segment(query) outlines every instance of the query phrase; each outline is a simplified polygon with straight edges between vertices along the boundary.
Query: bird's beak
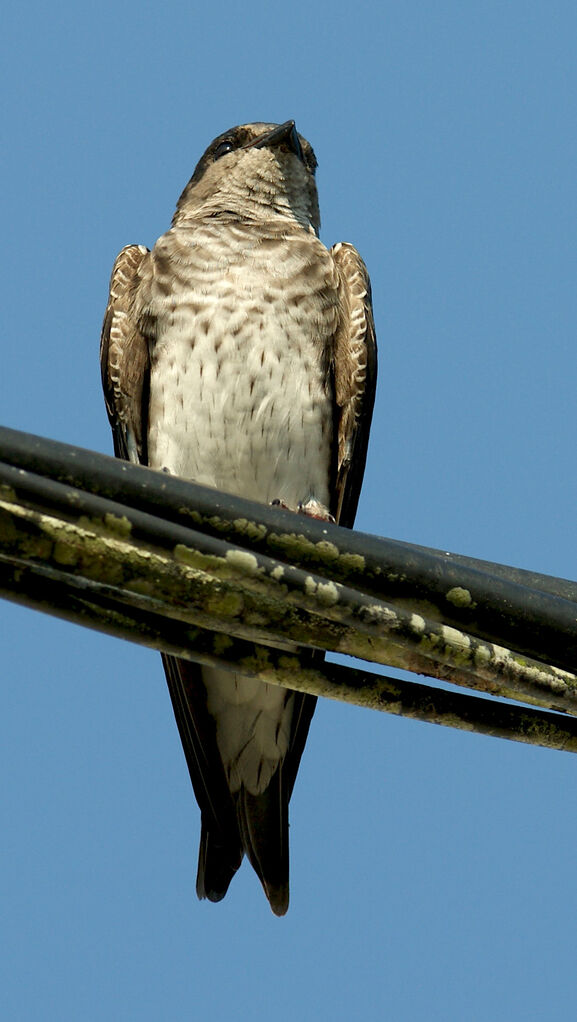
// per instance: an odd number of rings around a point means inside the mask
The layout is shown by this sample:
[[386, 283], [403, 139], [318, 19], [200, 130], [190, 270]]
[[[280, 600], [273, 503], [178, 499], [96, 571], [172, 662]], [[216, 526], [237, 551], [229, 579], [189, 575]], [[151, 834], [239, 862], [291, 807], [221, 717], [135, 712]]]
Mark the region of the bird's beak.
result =
[[251, 141], [245, 148], [260, 148], [269, 147], [273, 148], [283, 144], [304, 163], [303, 154], [294, 120], [290, 120]]

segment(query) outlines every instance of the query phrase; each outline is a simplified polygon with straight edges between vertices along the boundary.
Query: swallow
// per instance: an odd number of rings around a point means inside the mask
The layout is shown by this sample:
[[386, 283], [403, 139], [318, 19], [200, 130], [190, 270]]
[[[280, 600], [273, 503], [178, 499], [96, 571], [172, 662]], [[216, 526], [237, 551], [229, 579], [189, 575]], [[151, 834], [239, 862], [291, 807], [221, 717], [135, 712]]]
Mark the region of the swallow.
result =
[[[369, 275], [355, 247], [341, 242], [328, 249], [319, 239], [320, 217], [315, 175], [317, 160], [309, 143], [290, 120], [282, 124], [254, 123], [240, 125], [218, 136], [204, 153], [178, 201], [170, 229], [152, 247], [125, 246], [114, 263], [101, 340], [102, 380], [116, 456], [266, 504], [270, 503], [353, 527], [364, 469], [375, 393], [377, 358]], [[163, 655], [164, 669], [191, 780], [201, 812], [201, 834], [197, 878], [197, 896], [220, 902], [245, 854], [256, 871], [274, 914], [284, 915], [289, 904], [289, 803], [316, 702], [315, 698], [257, 681], [236, 673]]]

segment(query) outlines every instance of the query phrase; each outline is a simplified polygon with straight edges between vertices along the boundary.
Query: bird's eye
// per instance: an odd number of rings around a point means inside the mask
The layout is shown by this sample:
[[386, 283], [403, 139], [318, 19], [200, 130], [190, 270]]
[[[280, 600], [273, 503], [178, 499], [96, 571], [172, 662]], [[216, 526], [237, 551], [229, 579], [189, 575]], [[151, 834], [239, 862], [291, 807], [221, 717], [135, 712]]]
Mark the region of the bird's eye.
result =
[[219, 159], [234, 149], [233, 143], [229, 140], [224, 140], [217, 146], [214, 152], [214, 159], [215, 161]]

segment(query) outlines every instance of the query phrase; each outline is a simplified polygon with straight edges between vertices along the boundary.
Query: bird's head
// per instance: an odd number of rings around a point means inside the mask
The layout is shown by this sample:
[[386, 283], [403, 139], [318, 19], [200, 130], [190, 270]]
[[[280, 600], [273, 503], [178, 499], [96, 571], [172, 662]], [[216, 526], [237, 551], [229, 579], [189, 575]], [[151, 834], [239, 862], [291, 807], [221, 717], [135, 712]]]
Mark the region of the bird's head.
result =
[[186, 220], [224, 215], [238, 219], [270, 220], [278, 217], [295, 221], [318, 233], [320, 221], [315, 175], [317, 161], [310, 143], [297, 133], [294, 120], [282, 124], [252, 123], [235, 127], [217, 137], [206, 150], [196, 167], [192, 177], [178, 200], [173, 226]]

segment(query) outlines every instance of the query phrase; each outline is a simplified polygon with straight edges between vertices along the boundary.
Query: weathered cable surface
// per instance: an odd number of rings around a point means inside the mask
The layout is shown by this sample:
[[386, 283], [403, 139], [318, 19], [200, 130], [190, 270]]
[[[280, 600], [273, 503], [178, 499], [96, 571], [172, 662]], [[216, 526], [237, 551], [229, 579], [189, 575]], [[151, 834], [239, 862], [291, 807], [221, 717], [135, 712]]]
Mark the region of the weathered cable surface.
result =
[[148, 512], [155, 518], [190, 527], [257, 553], [265, 553], [388, 601], [410, 600], [412, 609], [478, 637], [572, 672], [577, 671], [577, 583], [444, 552], [350, 531], [299, 516], [297, 525], [291, 514], [223, 494], [96, 453], [0, 427], [0, 456], [7, 463]]
[[[505, 711], [496, 731], [487, 722], [491, 702], [464, 695], [468, 709], [430, 709], [448, 696], [426, 686], [415, 710], [415, 685], [348, 668], [320, 667], [295, 650], [307, 646], [341, 652], [544, 706], [576, 712], [577, 677], [555, 665], [574, 663], [577, 586], [567, 582], [354, 533], [299, 517], [295, 533], [295, 516], [221, 494], [90, 452], [0, 429], [0, 486], [1, 590], [7, 597], [169, 652], [236, 667], [270, 681], [411, 716], [489, 733], [518, 728], [506, 736], [559, 748], [571, 748], [571, 726], [556, 715], [545, 715], [539, 726], [532, 715], [514, 721]], [[457, 626], [460, 612], [484, 591], [489, 603], [494, 582], [493, 628], [500, 615], [503, 624], [497, 644], [486, 639], [490, 610], [476, 611], [484, 626], [469, 630]], [[540, 608], [543, 620], [536, 657], [505, 646], [510, 631], [517, 643], [523, 631], [523, 598], [530, 621]], [[540, 644], [542, 634], [562, 651], [549, 664]], [[391, 696], [408, 684], [414, 695]], [[440, 592], [455, 613], [444, 614]], [[505, 593], [509, 614], [500, 606]]]
[[420, 721], [567, 752], [577, 752], [577, 717], [502, 703], [493, 699], [434, 688], [430, 686], [330, 663], [303, 664], [302, 659], [276, 649], [192, 627], [185, 623], [158, 616], [152, 610], [118, 605], [106, 586], [95, 583], [72, 587], [60, 584], [58, 579], [27, 577], [28, 567], [12, 566], [12, 579], [4, 577], [7, 588], [0, 591], [11, 599], [89, 627], [159, 650], [206, 663], [243, 671], [273, 684], [284, 684], [322, 697], [326, 697]]

